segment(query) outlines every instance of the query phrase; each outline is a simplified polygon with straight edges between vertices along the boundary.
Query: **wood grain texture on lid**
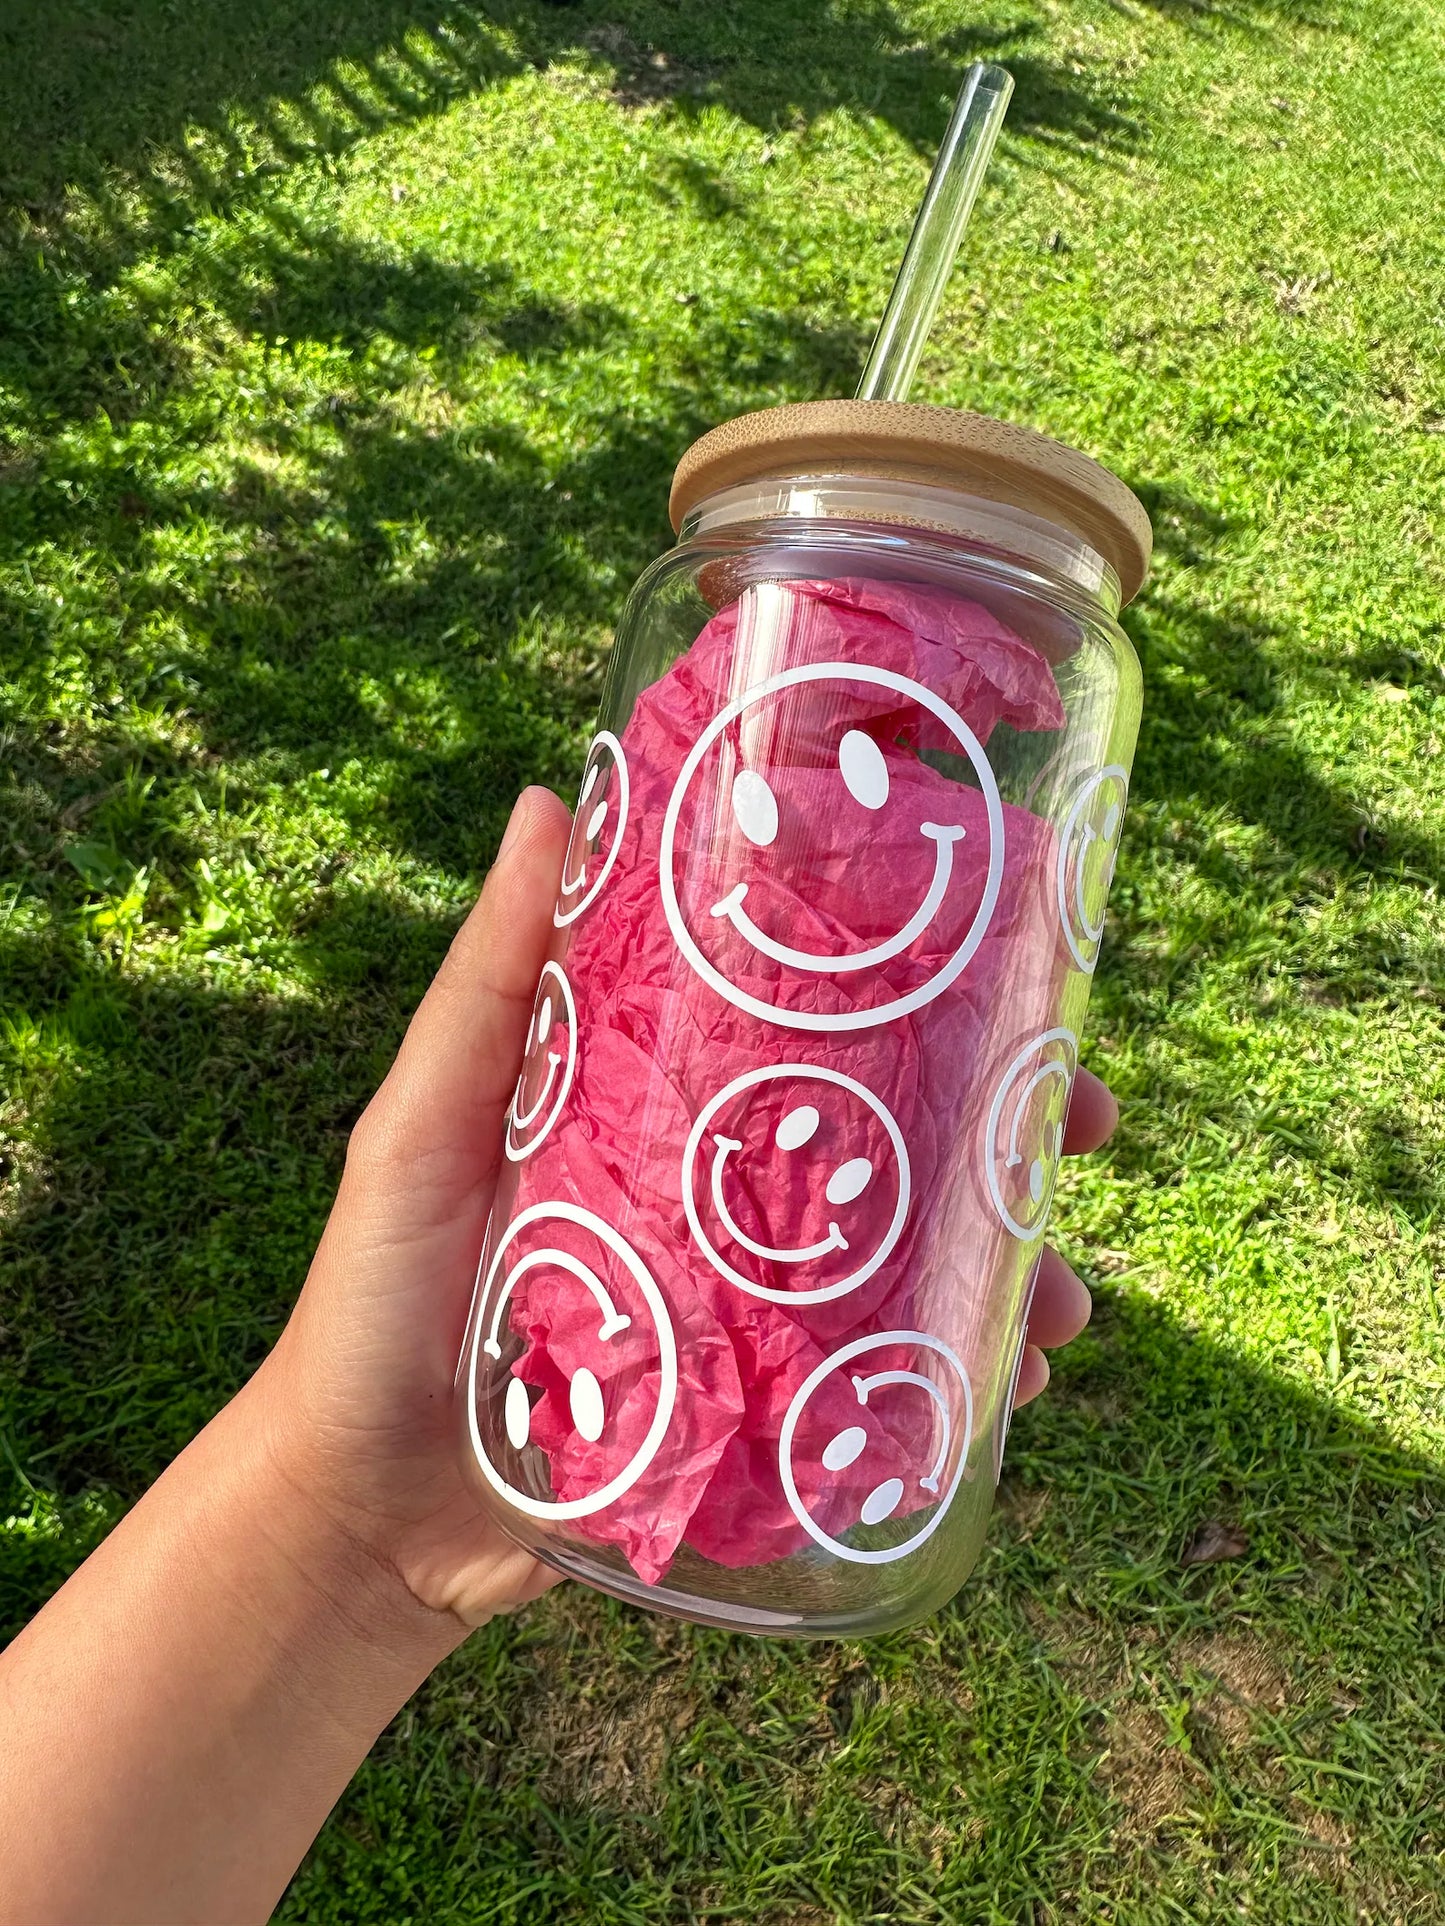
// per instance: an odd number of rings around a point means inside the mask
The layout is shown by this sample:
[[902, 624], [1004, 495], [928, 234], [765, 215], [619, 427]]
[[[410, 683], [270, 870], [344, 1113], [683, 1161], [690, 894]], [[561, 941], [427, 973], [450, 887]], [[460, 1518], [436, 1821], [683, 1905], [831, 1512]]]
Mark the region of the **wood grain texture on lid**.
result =
[[751, 481], [792, 475], [839, 473], [925, 483], [1011, 506], [1054, 522], [1087, 544], [1114, 569], [1126, 604], [1145, 582], [1152, 545], [1152, 528], [1142, 504], [1126, 485], [1092, 458], [1032, 430], [976, 414], [923, 404], [830, 400], [786, 405], [745, 415], [716, 427], [686, 450], [675, 472], [669, 506], [673, 529], [706, 497]]

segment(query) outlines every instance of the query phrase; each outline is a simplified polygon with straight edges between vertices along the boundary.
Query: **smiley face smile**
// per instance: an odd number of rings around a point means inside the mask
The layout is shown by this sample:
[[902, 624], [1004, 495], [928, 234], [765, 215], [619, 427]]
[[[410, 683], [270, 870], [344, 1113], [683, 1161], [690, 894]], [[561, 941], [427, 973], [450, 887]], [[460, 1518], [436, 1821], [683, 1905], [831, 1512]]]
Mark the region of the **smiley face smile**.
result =
[[559, 929], [573, 923], [595, 901], [605, 885], [619, 856], [628, 820], [630, 796], [629, 772], [621, 743], [611, 731], [601, 730], [590, 745], [563, 868], [553, 923]]
[[[920, 1487], [936, 1497], [951, 1446], [953, 1425], [948, 1403], [941, 1388], [931, 1379], [919, 1373], [905, 1370], [890, 1370], [863, 1377], [853, 1373], [851, 1380], [859, 1406], [866, 1406], [871, 1392], [882, 1387], [906, 1385], [922, 1390], [933, 1402], [937, 1410], [941, 1436], [940, 1448], [930, 1471], [919, 1479]], [[867, 1434], [858, 1427], [850, 1427], [836, 1436], [823, 1451], [821, 1461], [827, 1470], [843, 1469], [856, 1458], [867, 1440]], [[902, 1480], [894, 1479], [871, 1494], [862, 1507], [863, 1523], [875, 1523], [890, 1514], [905, 1493]], [[892, 1494], [896, 1487], [896, 1497], [883, 1509], [884, 1492]]]
[[[609, 809], [608, 798], [603, 798], [590, 813], [584, 826], [584, 844], [589, 845], [597, 840], [605, 824]], [[560, 886], [563, 895], [570, 896], [585, 887], [588, 879], [588, 868], [585, 857], [577, 877], [569, 880], [564, 874]], [[595, 783], [598, 766], [594, 762], [584, 785], [584, 802], [588, 791]]]
[[1121, 765], [1110, 765], [1086, 779], [1073, 798], [1060, 836], [1056, 877], [1057, 900], [1065, 939], [1077, 968], [1091, 974], [1096, 964], [1105, 926], [1106, 902], [1118, 857], [1127, 789], [1127, 774]]
[[[577, 1016], [572, 989], [560, 964], [550, 961], [543, 967], [526, 1044], [523, 1066], [508, 1113], [504, 1149], [509, 1161], [519, 1163], [531, 1156], [545, 1140], [562, 1114], [572, 1085], [577, 1059]], [[524, 1108], [524, 1096], [544, 1052], [547, 1060], [539, 1094]]]
[[[1066, 1090], [1070, 1080], [1070, 1072], [1064, 1061], [1054, 1058], [1036, 1071], [1019, 1098], [1010, 1130], [1005, 1165], [1006, 1169], [1015, 1169], [1023, 1163], [1023, 1154], [1019, 1148], [1020, 1132], [1035, 1092], [1048, 1080], [1055, 1077], [1062, 1079]], [[1032, 1160], [1029, 1175], [1029, 1189], [1033, 1204], [1041, 1204], [1051, 1165], [1056, 1164], [1062, 1149], [1062, 1125], [1056, 1123], [1049, 1134], [1050, 1140], [1043, 1147], [1047, 1154]]]
[[763, 932], [743, 907], [749, 886], [742, 882], [710, 908], [712, 917], [726, 917], [748, 941], [766, 956], [794, 968], [831, 973], [860, 970], [886, 962], [908, 948], [932, 924], [947, 893], [952, 876], [954, 847], [966, 834], [964, 827], [924, 822], [919, 833], [937, 843], [934, 876], [920, 908], [894, 936], [877, 945], [839, 957], [823, 956], [785, 946]]
[[[753, 1239], [738, 1226], [727, 1205], [723, 1192], [723, 1175], [728, 1155], [742, 1149], [742, 1140], [716, 1134], [713, 1141], [717, 1147], [712, 1169], [711, 1185], [714, 1207], [720, 1222], [730, 1238], [758, 1257], [771, 1262], [797, 1263], [811, 1261], [825, 1256], [834, 1249], [847, 1251], [848, 1242], [837, 1223], [830, 1220], [828, 1237], [809, 1246], [786, 1248], [766, 1246]], [[830, 1181], [828, 1192], [830, 1201], [834, 1201], [834, 1188], [839, 1178], [851, 1169], [845, 1165]], [[870, 1165], [861, 1182], [865, 1183], [872, 1170]], [[867, 1163], [861, 1159], [854, 1162]]]
[[495, 1303], [489, 1334], [481, 1347], [493, 1360], [500, 1360], [502, 1353], [500, 1335], [502, 1313], [514, 1290], [528, 1271], [537, 1268], [560, 1269], [580, 1282], [593, 1298], [603, 1316], [597, 1334], [600, 1342], [605, 1342], [630, 1326], [631, 1318], [621, 1313], [593, 1268], [567, 1251], [548, 1249], [528, 1253], [509, 1273]]
[[[1091, 846], [1096, 842], [1111, 850], [1113, 856], [1118, 855], [1115, 840], [1122, 811], [1115, 802], [1108, 810], [1102, 830], [1089, 823], [1085, 825], [1075, 875], [1074, 896], [1079, 925], [1090, 942], [1097, 943], [1102, 937], [1106, 919], [1102, 906], [1096, 918], [1091, 919], [1085, 901], [1086, 866]], [[1112, 881], [1113, 862], [1111, 858], [1103, 878], [1105, 890]]]
[[1062, 1149], [1069, 1094], [1077, 1065], [1077, 1037], [1067, 1027], [1057, 1027], [1041, 1034], [1019, 1050], [994, 1092], [984, 1133], [984, 1170], [990, 1197], [1007, 1231], [1022, 1242], [1030, 1242], [1041, 1234], [1046, 1224]]
[[513, 1102], [511, 1117], [513, 1129], [524, 1132], [536, 1121], [551, 1095], [557, 1071], [563, 1060], [561, 1053], [549, 1051], [547, 1055], [548, 1066], [541, 1091], [535, 1103], [524, 1112], [518, 1109], [521, 1099], [520, 1083]]

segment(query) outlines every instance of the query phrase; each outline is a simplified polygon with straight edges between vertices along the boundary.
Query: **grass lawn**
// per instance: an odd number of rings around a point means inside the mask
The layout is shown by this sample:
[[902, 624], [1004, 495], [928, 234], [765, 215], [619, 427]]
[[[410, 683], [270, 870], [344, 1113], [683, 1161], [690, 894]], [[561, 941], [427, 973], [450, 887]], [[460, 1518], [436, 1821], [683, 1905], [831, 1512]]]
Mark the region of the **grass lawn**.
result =
[[[1119, 1139], [1060, 1195], [1063, 1245], [1100, 1291], [1097, 1321], [1016, 1428], [992, 1548], [961, 1598], [929, 1625], [864, 1646], [774, 1646], [656, 1622], [576, 1589], [473, 1639], [386, 1734], [298, 1877], [282, 1913], [291, 1922], [1120, 1922], [1445, 1921], [1445, 1285], [1445, 915], [1445, 261], [1441, 249], [1444, 0], [753, 0], [450, 4], [443, 0], [9, 0], [0, 23], [0, 836], [0, 1211], [0, 1619], [23, 1621], [266, 1351], [300, 1282], [354, 1119], [479, 880], [521, 782], [573, 783], [613, 622], [628, 583], [663, 544], [670, 467], [695, 433], [745, 408], [851, 390], [963, 65], [980, 52], [1011, 65], [1020, 88], [975, 234], [917, 392], [1036, 424], [1100, 455], [1146, 498], [1160, 538], [1154, 582], [1129, 617], [1148, 688], [1131, 823], [1087, 1052], [1125, 1101]], [[1248, 1542], [1224, 1563], [1185, 1564], [1182, 1550], [1210, 1522]]]

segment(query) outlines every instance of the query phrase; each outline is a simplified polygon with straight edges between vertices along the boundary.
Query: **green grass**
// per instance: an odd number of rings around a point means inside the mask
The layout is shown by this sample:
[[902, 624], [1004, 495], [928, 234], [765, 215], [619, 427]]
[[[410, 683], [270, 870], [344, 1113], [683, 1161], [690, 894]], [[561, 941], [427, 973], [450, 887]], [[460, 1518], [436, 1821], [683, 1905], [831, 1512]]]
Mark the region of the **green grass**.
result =
[[[0, 1298], [0, 1617], [23, 1620], [265, 1352], [300, 1281], [355, 1116], [470, 896], [523, 780], [571, 784], [625, 586], [664, 542], [669, 469], [694, 433], [740, 409], [851, 389], [963, 63], [987, 52], [1019, 75], [1017, 107], [919, 393], [1028, 421], [1100, 454], [1146, 497], [1160, 536], [1155, 579], [1131, 617], [1149, 698], [1091, 1053], [1126, 1104], [1119, 1140], [1060, 1199], [1065, 1245], [1101, 1291], [1098, 1320], [1017, 1427], [993, 1546], [961, 1599], [929, 1625], [863, 1647], [775, 1648], [653, 1621], [576, 1590], [476, 1637], [386, 1734], [296, 1881], [283, 1915], [294, 1922], [1111, 1921], [1427, 1922], [1445, 1919], [1443, 1228], [1445, 275], [1439, 243], [1443, 1], [727, 0], [727, 4], [240, 0], [10, 0], [0, 32], [0, 633], [5, 1280]], [[1180, 1547], [1210, 1519], [1247, 1535], [1243, 1557], [1185, 1569]]]

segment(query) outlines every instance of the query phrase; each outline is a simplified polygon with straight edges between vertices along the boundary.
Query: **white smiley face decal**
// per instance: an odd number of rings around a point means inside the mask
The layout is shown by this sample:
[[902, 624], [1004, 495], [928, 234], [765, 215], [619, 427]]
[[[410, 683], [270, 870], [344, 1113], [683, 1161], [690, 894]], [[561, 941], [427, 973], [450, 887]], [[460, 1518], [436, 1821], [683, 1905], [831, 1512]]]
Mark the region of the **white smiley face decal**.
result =
[[[868, 1564], [892, 1563], [921, 1547], [940, 1525], [964, 1476], [973, 1423], [972, 1391], [967, 1372], [955, 1352], [941, 1340], [919, 1331], [888, 1331], [857, 1339], [826, 1358], [805, 1380], [790, 1403], [779, 1437], [779, 1464], [784, 1493], [795, 1518], [816, 1542], [844, 1561]], [[911, 1510], [933, 1507], [923, 1525], [900, 1543], [864, 1550], [823, 1527], [799, 1489], [802, 1471], [814, 1507], [836, 1519], [841, 1498], [848, 1526], [881, 1524], [912, 1499]], [[844, 1369], [880, 1349], [907, 1357], [922, 1370], [896, 1366], [869, 1374]], [[894, 1422], [904, 1418], [912, 1434], [911, 1443], [900, 1443], [896, 1430], [883, 1428], [885, 1406]], [[820, 1391], [825, 1389], [826, 1421], [819, 1426], [809, 1409]]]
[[[628, 1491], [648, 1469], [666, 1434], [676, 1401], [678, 1373], [676, 1337], [661, 1293], [640, 1257], [617, 1231], [583, 1207], [556, 1200], [527, 1207], [509, 1223], [487, 1269], [471, 1347], [468, 1407], [470, 1439], [480, 1468], [494, 1490], [527, 1516], [547, 1520], [575, 1519], [600, 1511]], [[533, 1445], [534, 1405], [523, 1378], [499, 1370], [506, 1331], [503, 1320], [514, 1293], [530, 1277], [535, 1277], [555, 1330], [563, 1332], [568, 1353], [551, 1358], [554, 1373], [566, 1379], [564, 1427], [584, 1446], [600, 1446], [602, 1463], [617, 1454], [608, 1450], [613, 1430], [623, 1416], [636, 1428], [639, 1392], [647, 1398], [645, 1433], [620, 1468], [581, 1496], [564, 1501], [538, 1498], [502, 1473], [482, 1434], [478, 1401], [502, 1395], [502, 1425], [507, 1444], [518, 1459]], [[616, 1357], [623, 1367], [616, 1382], [608, 1367]], [[559, 1230], [573, 1249], [558, 1245]]]
[[1127, 772], [1119, 765], [1108, 766], [1085, 781], [1070, 806], [1060, 840], [1056, 877], [1057, 900], [1063, 929], [1071, 954], [1080, 969], [1091, 974], [1096, 964], [1104, 930], [1106, 902], [1114, 873], [1127, 798]]
[[558, 1119], [569, 1093], [576, 1067], [577, 1019], [574, 997], [566, 975], [558, 964], [548, 961], [541, 974], [521, 1072], [506, 1126], [505, 1151], [510, 1160], [518, 1163], [534, 1153]]
[[630, 783], [626, 759], [619, 739], [609, 731], [599, 731], [589, 748], [562, 873], [558, 900], [554, 912], [554, 926], [561, 928], [573, 922], [597, 899], [618, 857], [627, 821], [630, 798]]
[[1047, 1031], [1027, 1044], [1012, 1061], [992, 1099], [985, 1132], [984, 1164], [990, 1196], [1003, 1223], [1013, 1236], [1027, 1242], [1045, 1229], [1062, 1149], [1069, 1094], [1077, 1065], [1077, 1038], [1071, 1030], [1061, 1027]]
[[[843, 1031], [872, 1026], [907, 1015], [943, 993], [967, 966], [986, 933], [999, 893], [1004, 857], [1003, 813], [997, 785], [978, 739], [956, 711], [920, 683], [881, 668], [837, 662], [796, 667], [755, 685], [713, 719], [685, 759], [664, 818], [660, 856], [663, 909], [677, 944], [699, 975], [735, 1006], [767, 1021], [811, 1031]], [[778, 795], [765, 770], [750, 766], [743, 753], [750, 735], [766, 737], [765, 707], [777, 696], [813, 685], [830, 685], [847, 700], [889, 698], [879, 709], [894, 715], [912, 705], [943, 725], [957, 754], [971, 766], [978, 792], [953, 784], [959, 805], [981, 792], [985, 820], [971, 833], [961, 821], [920, 820], [907, 834], [932, 849], [929, 879], [912, 911], [889, 933], [832, 954], [794, 947], [755, 920], [748, 906], [750, 882], [743, 878], [684, 914], [677, 871], [677, 836], [685, 805], [711, 807], [709, 799], [726, 794], [713, 841], [726, 854], [746, 864], [749, 851], [768, 851], [777, 840], [781, 822]], [[817, 977], [847, 978], [856, 972], [880, 972], [864, 1006], [835, 1013], [768, 1000], [734, 982], [713, 956], [722, 929], [737, 933], [751, 955], [775, 966], [780, 992]], [[888, 987], [887, 966], [936, 929], [951, 903], [961, 866], [958, 852], [967, 834], [987, 836], [988, 852], [968, 867], [982, 890], [967, 926], [924, 981], [899, 994]], [[876, 739], [857, 728], [843, 728], [833, 749], [839, 807], [849, 798], [881, 823], [890, 806], [889, 760]], [[798, 848], [801, 881], [810, 880], [810, 853], [805, 844]], [[946, 787], [941, 781], [927, 792], [936, 800]], [[866, 829], [860, 826], [858, 848], [867, 850]], [[887, 878], [879, 882], [886, 901]]]
[[[714, 1268], [748, 1294], [779, 1303], [816, 1304], [843, 1296], [873, 1276], [896, 1246], [907, 1216], [912, 1178], [907, 1150], [898, 1124], [880, 1100], [853, 1077], [819, 1066], [784, 1064], [751, 1071], [731, 1081], [709, 1101], [693, 1124], [683, 1156], [683, 1203], [694, 1241]], [[740, 1212], [753, 1220], [761, 1236], [739, 1221]]]

